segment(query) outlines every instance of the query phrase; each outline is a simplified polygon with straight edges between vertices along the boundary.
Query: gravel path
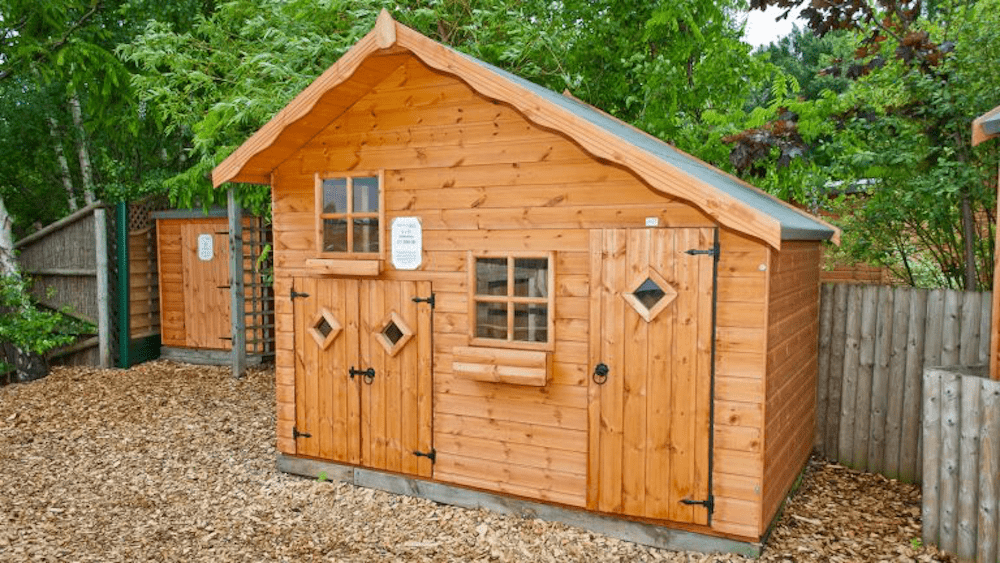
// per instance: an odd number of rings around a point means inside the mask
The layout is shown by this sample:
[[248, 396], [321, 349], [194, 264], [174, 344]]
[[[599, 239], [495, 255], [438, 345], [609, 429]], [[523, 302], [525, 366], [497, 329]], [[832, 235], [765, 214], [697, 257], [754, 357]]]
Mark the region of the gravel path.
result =
[[[273, 371], [252, 371], [245, 380], [232, 380], [226, 370], [159, 361], [122, 371], [59, 367], [43, 381], [0, 387], [0, 561], [242, 561], [663, 561], [716, 562], [745, 560], [739, 557], [663, 551], [627, 543], [563, 525], [444, 506], [428, 501], [282, 474], [275, 470]], [[762, 561], [946, 561], [931, 548], [919, 547], [919, 488], [814, 460], [798, 493], [790, 502], [765, 551]]]

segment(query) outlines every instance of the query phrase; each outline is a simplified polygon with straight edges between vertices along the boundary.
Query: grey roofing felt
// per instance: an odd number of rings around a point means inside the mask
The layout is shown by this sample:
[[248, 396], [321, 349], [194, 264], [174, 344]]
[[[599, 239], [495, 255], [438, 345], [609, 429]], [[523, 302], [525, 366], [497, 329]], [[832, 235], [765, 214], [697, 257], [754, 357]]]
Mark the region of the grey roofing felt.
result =
[[774, 218], [781, 226], [781, 240], [829, 240], [834, 234], [834, 230], [806, 214], [775, 198], [743, 184], [724, 172], [690, 156], [653, 137], [642, 132], [625, 123], [574, 99], [560, 94], [463, 53], [459, 54], [518, 84], [535, 94], [583, 119], [707, 184], [711, 185], [741, 202]]
[[1000, 132], [1000, 113], [997, 114], [988, 118], [983, 120], [981, 123], [984, 132], [989, 135], [994, 135]]

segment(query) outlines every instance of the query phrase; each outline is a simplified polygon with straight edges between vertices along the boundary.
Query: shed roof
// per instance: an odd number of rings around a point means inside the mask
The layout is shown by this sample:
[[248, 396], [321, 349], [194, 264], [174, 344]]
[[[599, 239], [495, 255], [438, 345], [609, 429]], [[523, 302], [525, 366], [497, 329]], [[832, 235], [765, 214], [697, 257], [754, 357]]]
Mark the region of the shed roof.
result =
[[984, 141], [1000, 136], [1000, 105], [974, 120], [972, 126], [972, 145], [975, 146]]
[[[229, 181], [269, 184], [271, 172], [386, 75], [375, 62], [403, 53], [412, 54], [430, 67], [456, 76], [482, 95], [508, 103], [535, 124], [563, 132], [595, 157], [627, 167], [660, 192], [690, 202], [725, 227], [759, 238], [777, 249], [783, 240], [839, 240], [839, 230], [822, 220], [792, 206], [585, 103], [560, 94], [436, 42], [394, 21], [383, 9], [375, 28], [233, 153], [212, 171], [215, 187]], [[350, 82], [356, 83], [352, 89], [343, 87]]]

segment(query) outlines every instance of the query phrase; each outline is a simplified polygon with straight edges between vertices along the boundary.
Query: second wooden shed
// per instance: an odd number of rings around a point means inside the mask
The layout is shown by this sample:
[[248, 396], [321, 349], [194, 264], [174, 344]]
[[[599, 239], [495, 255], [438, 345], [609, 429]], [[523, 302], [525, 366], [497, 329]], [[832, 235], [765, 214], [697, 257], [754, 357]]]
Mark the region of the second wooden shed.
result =
[[527, 511], [661, 546], [754, 552], [811, 450], [815, 397], [820, 242], [838, 237], [838, 230], [604, 113], [441, 45], [396, 22], [384, 11], [372, 31], [212, 172], [214, 183], [249, 182], [271, 185], [276, 259], [278, 443], [280, 467], [296, 473], [328, 476], [458, 504]]

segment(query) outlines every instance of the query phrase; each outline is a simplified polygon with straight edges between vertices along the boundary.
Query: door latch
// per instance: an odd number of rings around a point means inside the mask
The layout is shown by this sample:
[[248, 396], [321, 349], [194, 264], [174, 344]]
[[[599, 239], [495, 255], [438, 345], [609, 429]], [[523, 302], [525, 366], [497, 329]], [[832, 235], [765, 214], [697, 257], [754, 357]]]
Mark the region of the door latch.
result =
[[299, 292], [295, 291], [293, 287], [290, 291], [290, 299], [293, 300], [298, 297], [309, 297], [309, 293]]
[[599, 385], [603, 385], [607, 381], [609, 373], [609, 368], [606, 364], [602, 362], [597, 364], [594, 369], [593, 374], [593, 381]]
[[312, 438], [311, 434], [303, 432], [297, 431], [297, 427], [293, 427], [293, 439], [298, 439], [299, 437], [308, 438]]
[[364, 370], [356, 369], [352, 366], [349, 370], [349, 375], [352, 380], [355, 376], [361, 376], [366, 384], [372, 384], [375, 376], [375, 369], [370, 367]]

